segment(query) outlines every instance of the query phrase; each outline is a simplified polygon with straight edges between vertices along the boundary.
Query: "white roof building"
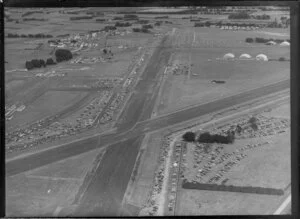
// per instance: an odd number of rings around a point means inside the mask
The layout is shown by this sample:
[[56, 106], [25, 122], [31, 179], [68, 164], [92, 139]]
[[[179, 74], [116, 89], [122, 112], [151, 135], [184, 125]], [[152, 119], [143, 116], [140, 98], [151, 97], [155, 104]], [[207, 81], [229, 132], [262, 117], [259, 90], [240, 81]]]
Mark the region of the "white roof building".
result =
[[272, 41], [268, 41], [268, 42], [264, 44], [266, 45], [276, 45], [276, 42]]
[[261, 61], [268, 61], [268, 57], [264, 54], [260, 54], [256, 56], [256, 60]]
[[234, 59], [235, 57], [236, 56], [232, 53], [228, 53], [224, 55], [223, 58], [223, 59], [228, 60]]
[[252, 56], [248, 54], [244, 53], [245, 54], [241, 54], [239, 58], [242, 59], [248, 59], [252, 58]]
[[290, 46], [290, 43], [286, 41], [285, 41], [281, 43], [280, 46]]

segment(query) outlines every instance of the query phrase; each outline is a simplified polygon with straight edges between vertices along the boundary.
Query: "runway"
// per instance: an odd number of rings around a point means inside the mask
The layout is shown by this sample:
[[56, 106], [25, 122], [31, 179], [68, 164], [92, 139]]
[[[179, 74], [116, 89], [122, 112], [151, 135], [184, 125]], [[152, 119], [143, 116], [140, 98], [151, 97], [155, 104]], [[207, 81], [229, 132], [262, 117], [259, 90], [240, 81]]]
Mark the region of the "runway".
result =
[[124, 129], [115, 133], [102, 136], [91, 137], [91, 138], [65, 145], [61, 147], [51, 149], [14, 160], [6, 163], [6, 176], [11, 176], [58, 161], [98, 148], [138, 136], [146, 132], [150, 132], [183, 122], [193, 118], [205, 115], [205, 114], [214, 112], [234, 105], [249, 101], [255, 98], [283, 90], [290, 87], [290, 80], [286, 80], [280, 82], [262, 87], [236, 95], [197, 106], [181, 111], [157, 118], [146, 120], [136, 124], [133, 129], [128, 131]]

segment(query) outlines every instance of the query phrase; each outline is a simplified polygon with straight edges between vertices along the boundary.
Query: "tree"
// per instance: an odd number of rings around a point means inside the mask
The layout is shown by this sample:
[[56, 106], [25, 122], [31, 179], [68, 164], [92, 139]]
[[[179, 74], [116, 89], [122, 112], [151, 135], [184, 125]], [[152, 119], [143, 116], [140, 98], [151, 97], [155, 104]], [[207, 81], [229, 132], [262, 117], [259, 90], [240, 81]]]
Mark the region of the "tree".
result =
[[198, 139], [198, 142], [201, 143], [212, 143], [213, 141], [212, 137], [209, 132], [207, 132], [200, 134], [200, 135]]
[[39, 62], [40, 60], [40, 65], [44, 67], [46, 67], [46, 64], [44, 60], [40, 59]]
[[245, 42], [246, 41], [248, 43], [253, 43], [254, 42], [253, 38], [246, 38]]
[[58, 62], [67, 61], [73, 58], [72, 55], [71, 51], [70, 51], [66, 49], [57, 49], [55, 53], [57, 63]]
[[182, 137], [185, 141], [190, 142], [194, 142], [195, 140], [195, 133], [193, 132], [186, 132]]
[[48, 58], [46, 61], [46, 65], [51, 65], [56, 64], [52, 58]]
[[30, 70], [34, 68], [34, 67], [31, 61], [26, 61], [25, 66], [27, 70]]
[[251, 128], [255, 131], [258, 129], [257, 120], [257, 118], [255, 117], [251, 117], [248, 122], [249, 123]]

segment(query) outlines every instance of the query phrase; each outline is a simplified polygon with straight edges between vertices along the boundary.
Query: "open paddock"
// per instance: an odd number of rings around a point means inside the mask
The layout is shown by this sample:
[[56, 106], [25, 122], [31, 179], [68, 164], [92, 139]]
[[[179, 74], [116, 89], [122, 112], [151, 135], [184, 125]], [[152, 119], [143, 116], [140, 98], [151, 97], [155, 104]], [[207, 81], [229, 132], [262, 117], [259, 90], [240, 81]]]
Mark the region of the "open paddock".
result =
[[59, 112], [64, 110], [72, 106], [76, 102], [81, 100], [81, 99], [86, 97], [87, 93], [85, 92], [67, 92], [53, 91], [49, 91], [40, 97], [30, 105], [25, 108], [23, 112], [19, 113], [16, 113], [12, 119], [8, 124], [8, 128], [11, 126], [19, 126], [32, 123], [33, 122], [42, 119], [46, 117], [52, 116]]

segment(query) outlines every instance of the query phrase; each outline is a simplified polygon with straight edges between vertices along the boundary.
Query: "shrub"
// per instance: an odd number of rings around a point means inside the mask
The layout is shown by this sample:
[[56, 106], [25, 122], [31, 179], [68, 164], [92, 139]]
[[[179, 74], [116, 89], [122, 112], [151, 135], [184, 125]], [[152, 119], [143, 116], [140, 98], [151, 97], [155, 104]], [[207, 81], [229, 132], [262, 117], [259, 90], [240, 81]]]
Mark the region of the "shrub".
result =
[[190, 142], [194, 142], [195, 141], [195, 137], [196, 137], [194, 132], [186, 132], [182, 137], [184, 141]]

